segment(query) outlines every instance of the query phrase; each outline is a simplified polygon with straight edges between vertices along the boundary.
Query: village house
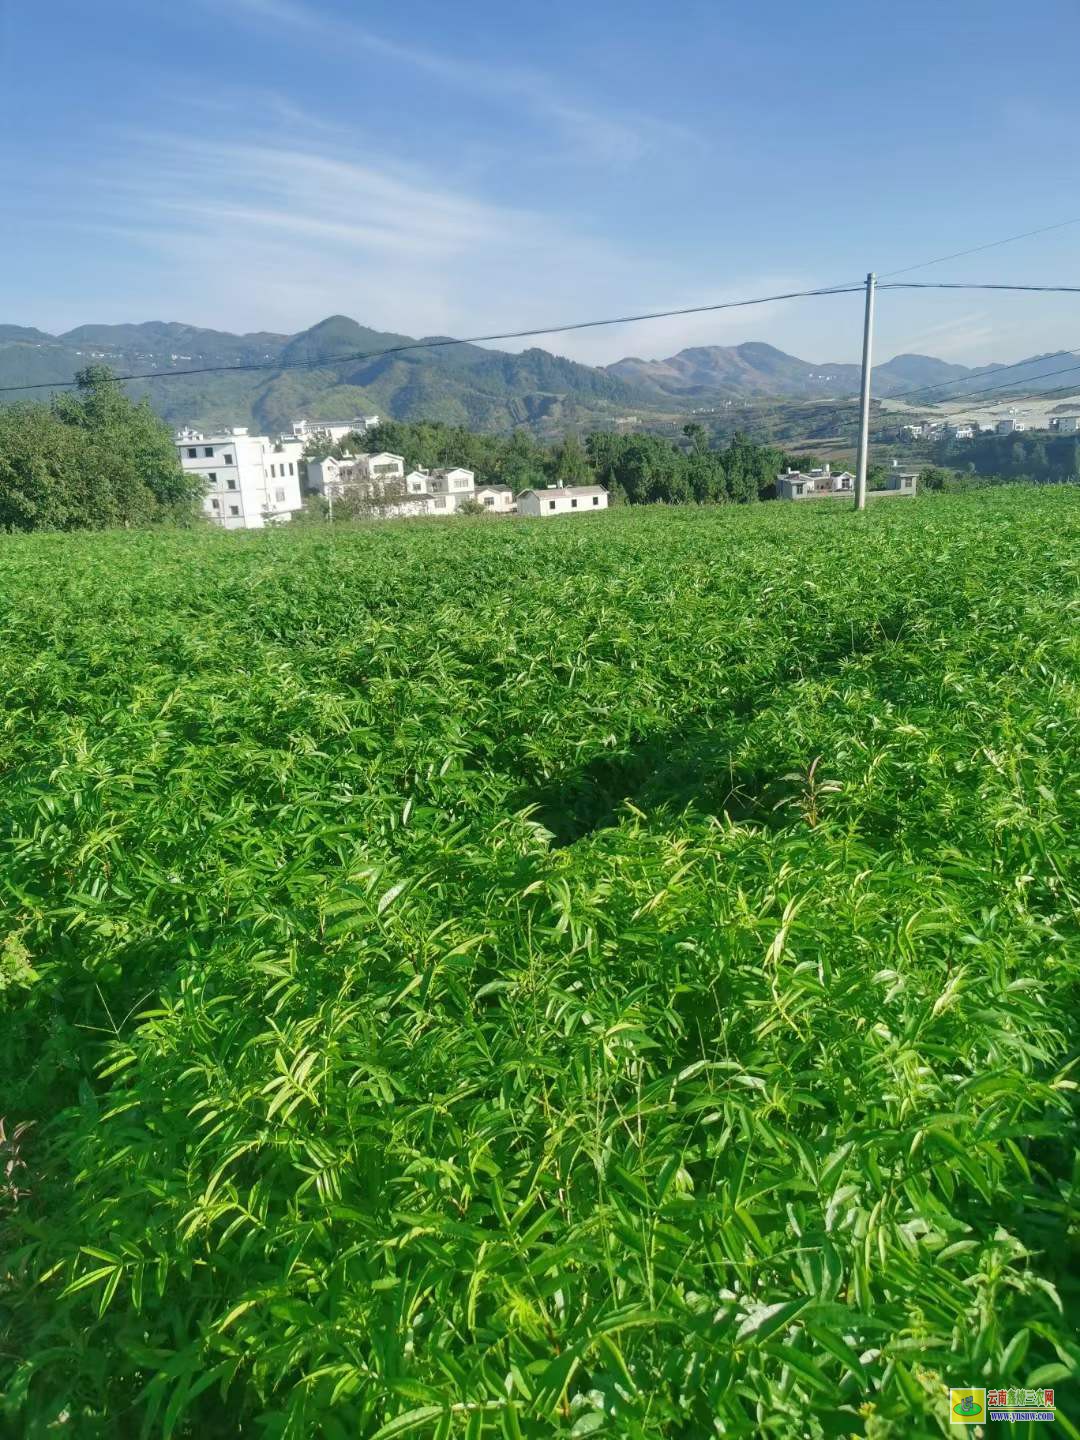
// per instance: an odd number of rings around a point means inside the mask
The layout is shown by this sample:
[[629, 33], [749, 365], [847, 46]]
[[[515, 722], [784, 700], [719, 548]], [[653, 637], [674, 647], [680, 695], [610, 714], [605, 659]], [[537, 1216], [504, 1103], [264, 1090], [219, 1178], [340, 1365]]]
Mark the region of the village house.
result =
[[335, 444], [353, 434], [363, 435], [368, 430], [379, 423], [379, 415], [357, 416], [351, 420], [323, 421], [303, 419], [293, 422], [291, 435], [306, 442], [317, 439]]
[[303, 441], [289, 436], [274, 442], [266, 436], [250, 436], [246, 428], [236, 427], [223, 432], [207, 434], [188, 428], [177, 433], [176, 447], [183, 470], [199, 476], [204, 485], [203, 510], [208, 519], [227, 529], [260, 529], [267, 523], [288, 521], [301, 508], [300, 475]]
[[608, 505], [608, 491], [601, 485], [576, 486], [567, 486], [560, 483], [541, 489], [526, 489], [517, 496], [518, 514], [540, 517], [605, 509]]
[[[777, 499], [795, 501], [819, 498], [853, 498], [855, 491], [855, 476], [848, 470], [832, 475], [830, 464], [804, 472], [789, 468], [786, 473], [776, 476]], [[894, 494], [914, 495], [918, 478], [915, 472], [904, 472], [894, 469], [887, 474], [883, 489], [867, 490], [868, 497]]]
[[476, 501], [492, 512], [502, 514], [512, 513], [515, 503], [513, 494], [510, 486], [503, 484], [490, 484], [477, 487], [473, 495]]
[[995, 428], [997, 433], [1003, 435], [1026, 432], [1027, 428], [1026, 423], [1010, 417], [1006, 417], [998, 421]]
[[307, 460], [307, 491], [324, 496], [340, 494], [351, 476], [356, 457], [348, 454], [341, 457], [329, 456], [321, 460]]
[[888, 472], [882, 489], [867, 492], [869, 498], [882, 497], [887, 497], [891, 495], [912, 496], [916, 493], [918, 476], [916, 472], [906, 472], [895, 469]]
[[789, 467], [786, 473], [776, 477], [777, 498], [784, 500], [805, 500], [819, 498], [849, 496], [854, 493], [855, 476], [850, 472], [844, 471], [834, 475], [831, 471], [831, 466], [828, 462], [822, 467], [805, 472], [796, 471]]

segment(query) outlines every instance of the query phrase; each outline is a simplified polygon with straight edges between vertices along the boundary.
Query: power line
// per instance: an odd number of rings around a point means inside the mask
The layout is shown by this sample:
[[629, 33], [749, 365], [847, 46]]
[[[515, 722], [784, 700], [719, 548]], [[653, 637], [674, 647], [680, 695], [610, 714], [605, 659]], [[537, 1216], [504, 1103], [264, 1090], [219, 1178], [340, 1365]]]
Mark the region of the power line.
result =
[[[410, 351], [540, 336], [614, 325], [755, 306], [790, 299], [852, 293], [862, 289], [862, 285], [849, 285], [799, 291], [748, 299], [555, 325], [465, 338], [437, 337], [367, 352], [323, 356], [315, 359], [194, 367], [188, 369], [137, 373], [110, 377], [110, 383], [124, 383], [137, 380], [163, 380], [199, 374], [287, 370], [346, 364]], [[68, 388], [76, 384], [75, 380], [0, 387], [0, 394], [28, 390]]]
[[[1080, 346], [1025, 359], [1010, 365], [995, 367], [992, 371], [986, 370], [986, 374], [992, 373], [996, 375], [1029, 366], [1040, 361], [1047, 361], [1067, 355], [1075, 355]], [[891, 400], [900, 399], [912, 394], [920, 394], [964, 384], [964, 379], [953, 379], [924, 386], [912, 387], [902, 391], [891, 393], [881, 398]], [[961, 394], [952, 398], [959, 400], [967, 397]], [[1041, 376], [1036, 376], [1032, 379], [1041, 379]]]
[[941, 263], [1043, 234], [1080, 223], [1080, 217], [1046, 226], [942, 256], [885, 273], [879, 279], [887, 279], [899, 274], [904, 274]]
[[[962, 397], [956, 397], [960, 399], [967, 399], [1019, 386], [1030, 386], [1032, 382], [1028, 380], [1019, 380], [989, 387], [984, 389], [968, 392]], [[1074, 373], [1080, 370], [1080, 363], [1069, 367], [1047, 372], [1043, 375], [1036, 377], [1039, 381], [1058, 375]], [[1056, 389], [1067, 389], [1070, 387], [1052, 387]], [[883, 397], [890, 399], [899, 397], [893, 396]], [[1015, 366], [1002, 368], [1017, 368]]]
[[889, 284], [879, 285], [877, 289], [904, 289], [908, 290], [921, 289], [976, 290], [985, 291], [1012, 291], [1042, 293], [1080, 293], [1080, 286], [958, 282], [894, 282]]

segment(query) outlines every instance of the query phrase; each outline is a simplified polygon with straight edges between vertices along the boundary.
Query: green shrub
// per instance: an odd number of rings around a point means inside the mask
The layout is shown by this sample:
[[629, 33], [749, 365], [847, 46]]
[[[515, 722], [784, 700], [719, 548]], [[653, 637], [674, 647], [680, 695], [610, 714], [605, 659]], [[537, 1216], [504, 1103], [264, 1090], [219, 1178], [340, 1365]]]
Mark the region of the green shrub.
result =
[[9, 942], [2, 974], [35, 974], [0, 995], [4, 1133], [23, 1125], [16, 1195], [0, 1188], [0, 1414], [10, 1434], [504, 1437], [899, 1436], [948, 1434], [948, 1384], [1059, 1384], [1061, 1429], [1078, 1367], [1075, 1081], [1080, 800], [1077, 639], [1080, 494], [1048, 489], [941, 498], [931, 505], [622, 511], [599, 525], [428, 526], [9, 538], [1, 549], [0, 884]]

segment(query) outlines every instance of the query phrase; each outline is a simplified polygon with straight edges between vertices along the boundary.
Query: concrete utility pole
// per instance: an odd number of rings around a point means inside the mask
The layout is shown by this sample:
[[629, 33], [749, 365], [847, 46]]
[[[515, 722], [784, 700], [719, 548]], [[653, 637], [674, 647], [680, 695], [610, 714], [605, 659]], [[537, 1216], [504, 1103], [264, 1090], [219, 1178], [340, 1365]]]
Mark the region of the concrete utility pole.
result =
[[857, 510], [865, 509], [866, 504], [872, 359], [872, 346], [874, 303], [877, 276], [871, 271], [867, 276], [861, 383], [860, 420], [857, 461], [855, 506]]

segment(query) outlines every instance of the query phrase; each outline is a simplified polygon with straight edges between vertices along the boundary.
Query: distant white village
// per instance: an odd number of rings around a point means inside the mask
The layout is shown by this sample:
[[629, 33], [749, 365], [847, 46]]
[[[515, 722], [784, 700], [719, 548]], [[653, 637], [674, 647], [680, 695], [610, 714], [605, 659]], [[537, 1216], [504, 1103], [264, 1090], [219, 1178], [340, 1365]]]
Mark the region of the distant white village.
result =
[[1046, 430], [1052, 434], [1073, 435], [1080, 433], [1080, 415], [1049, 416], [1044, 424], [1015, 415], [982, 421], [968, 420], [955, 421], [931, 420], [901, 424], [896, 435], [902, 441], [935, 441], [947, 438], [957, 441], [971, 440], [980, 435], [996, 434], [1005, 436], [1023, 433], [1029, 430]]
[[245, 427], [207, 435], [190, 428], [176, 432], [176, 445], [183, 469], [202, 478], [205, 489], [203, 507], [206, 517], [226, 529], [252, 529], [287, 521], [304, 507], [305, 495], [322, 497], [332, 518], [334, 503], [348, 497], [369, 505], [373, 514], [396, 518], [484, 511], [494, 515], [520, 514], [541, 518], [606, 510], [609, 497], [605, 487], [556, 484], [513, 494], [509, 485], [477, 484], [474, 470], [463, 467], [406, 470], [403, 456], [387, 452], [348, 452], [320, 459], [304, 458], [312, 440], [335, 446], [362, 437], [379, 422], [375, 415], [337, 422], [295, 421], [291, 433], [274, 438], [250, 435]]
[[[388, 518], [450, 515], [460, 513], [545, 517], [591, 513], [609, 508], [609, 494], [604, 486], [554, 484], [513, 493], [509, 485], [478, 483], [473, 469], [454, 466], [407, 470], [403, 456], [389, 452], [348, 451], [315, 459], [305, 453], [314, 440], [337, 449], [362, 437], [378, 424], [378, 415], [337, 422], [295, 421], [290, 433], [274, 438], [252, 435], [241, 426], [209, 435], [188, 427], [176, 433], [176, 445], [183, 469], [200, 477], [204, 485], [203, 510], [208, 519], [226, 529], [253, 529], [287, 521], [303, 510], [306, 497], [319, 496], [332, 520], [336, 501], [359, 501], [367, 514]], [[830, 464], [806, 471], [788, 470], [776, 477], [776, 498], [787, 501], [853, 497], [856, 477], [849, 471], [833, 473]], [[895, 462], [882, 487], [870, 493], [876, 498], [915, 495], [918, 473], [898, 469]]]

